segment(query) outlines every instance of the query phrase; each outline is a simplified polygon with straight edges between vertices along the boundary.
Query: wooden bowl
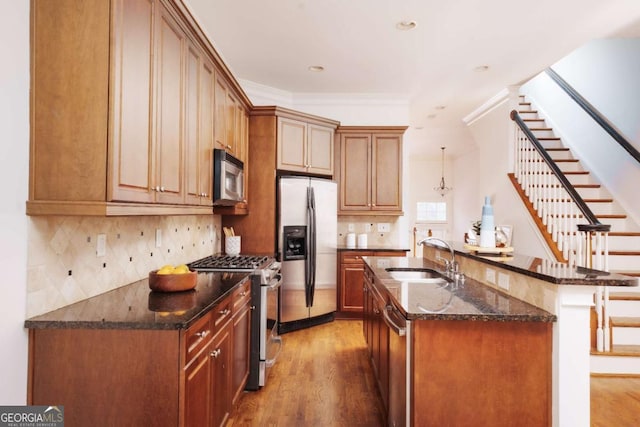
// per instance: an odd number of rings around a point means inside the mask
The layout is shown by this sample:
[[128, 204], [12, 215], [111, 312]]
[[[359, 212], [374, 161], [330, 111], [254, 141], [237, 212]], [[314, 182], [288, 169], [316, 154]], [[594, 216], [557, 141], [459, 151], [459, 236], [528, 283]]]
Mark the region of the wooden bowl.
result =
[[148, 301], [148, 307], [150, 311], [172, 313], [185, 311], [195, 307], [197, 300], [197, 292], [194, 290], [187, 290], [187, 291], [168, 293], [170, 292], [159, 292], [153, 291], [149, 292]]
[[157, 269], [149, 273], [148, 283], [151, 290], [159, 292], [176, 292], [190, 290], [196, 287], [197, 280], [197, 272], [191, 272], [180, 274], [167, 274], [161, 275], [157, 274]]

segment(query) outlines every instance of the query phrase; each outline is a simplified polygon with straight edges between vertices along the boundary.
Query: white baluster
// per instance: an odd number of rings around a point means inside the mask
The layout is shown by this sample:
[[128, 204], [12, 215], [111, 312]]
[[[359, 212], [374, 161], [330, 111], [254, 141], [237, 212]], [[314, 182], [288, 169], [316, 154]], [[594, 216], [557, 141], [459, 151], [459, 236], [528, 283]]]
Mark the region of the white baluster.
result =
[[604, 345], [603, 322], [603, 294], [602, 287], [598, 287], [595, 294], [595, 307], [597, 320], [596, 343], [596, 347], [598, 352], [604, 351]]
[[604, 322], [603, 327], [603, 331], [604, 351], [611, 351], [610, 335], [609, 316], [609, 288], [604, 286], [603, 310], [603, 318]]

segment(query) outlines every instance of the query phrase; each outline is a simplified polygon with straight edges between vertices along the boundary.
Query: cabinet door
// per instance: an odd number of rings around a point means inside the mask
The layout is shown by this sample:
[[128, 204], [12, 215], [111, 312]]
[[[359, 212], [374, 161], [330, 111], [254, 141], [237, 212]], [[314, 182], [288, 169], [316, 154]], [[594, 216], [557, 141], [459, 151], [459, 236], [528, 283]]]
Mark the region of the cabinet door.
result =
[[214, 101], [215, 117], [215, 148], [226, 150], [227, 148], [227, 129], [226, 131], [227, 124], [226, 115], [227, 91], [228, 93], [227, 84], [217, 71], [215, 77]]
[[341, 254], [340, 273], [340, 300], [339, 311], [348, 312], [362, 313], [364, 306], [364, 263], [361, 257], [371, 255], [371, 253], [363, 252], [349, 252]]
[[229, 90], [227, 90], [226, 111], [225, 115], [226, 117], [226, 150], [236, 157], [238, 156], [237, 149], [237, 113], [238, 113], [237, 109], [238, 103], [234, 94]]
[[201, 205], [212, 206], [213, 200], [213, 158], [214, 136], [214, 79], [215, 77], [213, 65], [207, 58], [203, 58], [200, 77], [201, 78], [200, 91], [200, 135], [198, 149], [199, 182], [200, 202]]
[[341, 138], [340, 155], [340, 211], [356, 211], [371, 210], [371, 155], [370, 151], [371, 143], [371, 134], [343, 134]]
[[185, 34], [167, 10], [162, 5], [160, 16], [158, 35], [157, 96], [156, 111], [156, 169], [154, 173], [156, 194], [156, 201], [162, 203], [183, 203], [183, 187], [184, 167], [183, 149], [184, 145], [182, 129], [183, 111], [184, 104], [182, 95], [184, 78], [182, 64], [185, 41]]
[[331, 128], [309, 124], [307, 128], [307, 156], [308, 172], [312, 173], [328, 175], [333, 175], [334, 147], [334, 130]]
[[199, 159], [200, 131], [199, 127], [200, 123], [200, 112], [201, 104], [199, 99], [203, 89], [201, 87], [202, 55], [198, 48], [190, 42], [187, 48], [185, 94], [185, 155], [186, 159], [185, 170], [185, 203], [197, 205], [200, 204], [201, 193], [199, 179]]
[[307, 168], [307, 155], [306, 150], [307, 128], [307, 124], [301, 121], [278, 117], [277, 148], [277, 168], [279, 169], [291, 171], [306, 172]]
[[123, 0], [114, 2], [113, 25], [113, 103], [111, 117], [111, 156], [108, 183], [108, 200], [119, 201], [152, 202], [154, 198], [152, 188], [153, 141], [151, 129], [152, 90], [153, 60], [152, 50], [154, 42], [153, 24], [155, 11], [153, 0]]
[[231, 335], [232, 329], [231, 322], [227, 322], [219, 331], [214, 338], [211, 347], [210, 355], [212, 364], [211, 376], [211, 393], [210, 398], [212, 402], [211, 425], [217, 427], [225, 424], [229, 416], [231, 408], [230, 375], [232, 356], [231, 350], [232, 340]]
[[397, 211], [402, 210], [402, 137], [398, 135], [373, 134], [372, 147], [372, 192], [371, 209], [379, 211]]
[[184, 426], [206, 426], [211, 416], [211, 377], [212, 379], [211, 371], [212, 363], [209, 349], [207, 347], [185, 370], [185, 399]]
[[250, 328], [250, 323], [251, 313], [250, 306], [248, 303], [240, 308], [239, 312], [234, 315], [233, 328], [233, 358], [231, 388], [233, 398], [232, 405], [240, 397], [245, 385], [249, 374]]

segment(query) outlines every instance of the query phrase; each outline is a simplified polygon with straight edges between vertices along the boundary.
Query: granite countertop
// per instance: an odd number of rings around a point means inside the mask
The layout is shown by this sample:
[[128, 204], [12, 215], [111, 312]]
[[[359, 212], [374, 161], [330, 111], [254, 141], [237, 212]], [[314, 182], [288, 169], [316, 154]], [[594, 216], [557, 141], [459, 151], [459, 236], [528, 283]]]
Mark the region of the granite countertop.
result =
[[25, 328], [35, 329], [54, 328], [122, 329], [186, 329], [197, 320], [218, 304], [239, 285], [249, 278], [249, 273], [216, 272], [216, 273], [198, 273], [196, 288], [189, 291], [165, 293], [151, 291], [148, 285], [148, 280], [144, 279], [108, 292], [26, 320]]
[[370, 245], [366, 248], [352, 247], [348, 247], [343, 244], [337, 246], [337, 251], [339, 252], [343, 251], [376, 252], [381, 252], [385, 251], [394, 252], [407, 252], [411, 249], [403, 248], [398, 248], [381, 245]]
[[363, 257], [366, 263], [377, 277], [376, 285], [386, 291], [393, 303], [408, 320], [451, 320], [484, 321], [556, 322], [556, 316], [532, 305], [482, 284], [467, 277], [463, 284], [456, 285], [449, 278], [446, 285], [395, 280], [385, 268], [429, 268], [441, 273], [439, 265], [426, 259], [410, 257], [401, 258], [391, 257]]
[[570, 267], [564, 263], [549, 261], [534, 257], [526, 256], [515, 253], [504, 255], [490, 255], [473, 253], [461, 243], [450, 242], [457, 256], [465, 257], [519, 273], [548, 282], [561, 285], [613, 286], [638, 286], [638, 278], [582, 267]]

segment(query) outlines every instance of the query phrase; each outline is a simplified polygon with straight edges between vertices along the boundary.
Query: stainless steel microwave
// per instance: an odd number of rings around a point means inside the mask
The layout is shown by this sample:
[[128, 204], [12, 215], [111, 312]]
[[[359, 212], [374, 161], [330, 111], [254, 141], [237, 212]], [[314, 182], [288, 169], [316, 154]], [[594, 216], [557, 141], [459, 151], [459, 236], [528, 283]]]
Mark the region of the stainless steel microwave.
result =
[[244, 166], [243, 162], [225, 151], [220, 149], [214, 149], [214, 172], [213, 177], [214, 199], [213, 204], [216, 206], [232, 206], [239, 202], [244, 201], [244, 174], [243, 170]]

